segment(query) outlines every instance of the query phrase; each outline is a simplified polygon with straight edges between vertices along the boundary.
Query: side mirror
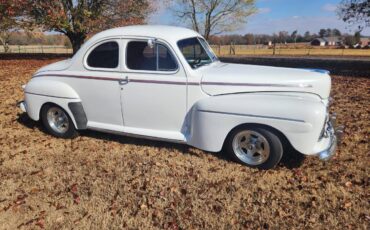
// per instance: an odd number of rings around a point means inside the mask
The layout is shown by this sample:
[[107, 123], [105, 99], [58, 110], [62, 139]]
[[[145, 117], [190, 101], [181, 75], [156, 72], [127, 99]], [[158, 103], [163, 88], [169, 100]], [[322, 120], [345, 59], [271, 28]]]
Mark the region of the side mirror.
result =
[[149, 39], [147, 43], [148, 45], [151, 49], [154, 48], [155, 42], [156, 44], [156, 39]]

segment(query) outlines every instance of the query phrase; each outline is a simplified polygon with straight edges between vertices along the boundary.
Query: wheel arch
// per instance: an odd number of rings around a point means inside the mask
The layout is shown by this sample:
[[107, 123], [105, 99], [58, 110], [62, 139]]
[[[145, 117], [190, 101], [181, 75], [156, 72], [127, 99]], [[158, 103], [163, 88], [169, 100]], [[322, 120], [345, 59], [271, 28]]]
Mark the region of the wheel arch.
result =
[[225, 138], [223, 142], [223, 150], [225, 146], [225, 144], [230, 137], [233, 132], [237, 129], [242, 128], [240, 127], [253, 128], [253, 127], [262, 128], [272, 132], [273, 133], [281, 140], [283, 147], [284, 148], [288, 147], [292, 147], [292, 145], [289, 140], [283, 132], [272, 126], [266, 124], [250, 122], [251, 123], [245, 123], [237, 125], [229, 131]]
[[48, 105], [52, 105], [57, 106], [63, 109], [71, 119], [73, 124], [75, 128], [80, 130], [88, 128], [87, 127], [87, 118], [81, 102], [68, 102], [67, 104], [67, 108], [64, 107], [66, 106], [61, 106], [61, 105], [54, 102], [49, 101], [42, 104], [39, 111], [39, 119], [43, 118], [42, 117], [42, 112], [44, 107]]

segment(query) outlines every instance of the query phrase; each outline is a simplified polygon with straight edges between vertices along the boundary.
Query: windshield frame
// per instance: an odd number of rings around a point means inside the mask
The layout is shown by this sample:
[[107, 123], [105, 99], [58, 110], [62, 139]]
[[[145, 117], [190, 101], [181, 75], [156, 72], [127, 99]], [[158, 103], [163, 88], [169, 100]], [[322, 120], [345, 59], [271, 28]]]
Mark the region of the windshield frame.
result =
[[[203, 38], [198, 36], [194, 37], [191, 37], [179, 40], [178, 42], [177, 40], [177, 45], [182, 55], [186, 61], [189, 66], [193, 69], [197, 69], [203, 66], [209, 65], [220, 60], [218, 58], [215, 54], [212, 49], [209, 45], [207, 41]], [[180, 42], [187, 40], [189, 40], [190, 39], [196, 39], [199, 43], [200, 45], [203, 49], [206, 55], [210, 61], [209, 63], [206, 63], [192, 64], [188, 61], [180, 46], [179, 45]]]

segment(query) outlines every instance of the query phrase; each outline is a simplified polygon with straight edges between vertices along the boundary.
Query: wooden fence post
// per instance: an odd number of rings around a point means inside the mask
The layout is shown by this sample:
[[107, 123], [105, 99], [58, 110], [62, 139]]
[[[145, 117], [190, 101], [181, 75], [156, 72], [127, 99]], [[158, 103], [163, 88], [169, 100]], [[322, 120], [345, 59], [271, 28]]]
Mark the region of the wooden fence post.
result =
[[235, 46], [233, 42], [231, 44], [230, 42], [230, 47], [229, 54], [231, 55], [235, 55]]

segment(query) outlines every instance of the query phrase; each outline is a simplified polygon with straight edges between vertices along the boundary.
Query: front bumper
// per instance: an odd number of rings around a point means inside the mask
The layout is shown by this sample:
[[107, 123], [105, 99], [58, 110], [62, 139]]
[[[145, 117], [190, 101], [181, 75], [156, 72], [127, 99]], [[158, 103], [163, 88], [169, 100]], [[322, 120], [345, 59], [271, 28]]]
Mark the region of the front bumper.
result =
[[325, 136], [327, 138], [329, 138], [329, 143], [330, 143], [328, 148], [316, 154], [320, 159], [326, 161], [333, 157], [337, 148], [337, 145], [341, 143], [341, 141], [343, 134], [344, 130], [344, 126], [338, 126], [336, 123], [336, 114], [332, 114], [326, 125]]

